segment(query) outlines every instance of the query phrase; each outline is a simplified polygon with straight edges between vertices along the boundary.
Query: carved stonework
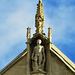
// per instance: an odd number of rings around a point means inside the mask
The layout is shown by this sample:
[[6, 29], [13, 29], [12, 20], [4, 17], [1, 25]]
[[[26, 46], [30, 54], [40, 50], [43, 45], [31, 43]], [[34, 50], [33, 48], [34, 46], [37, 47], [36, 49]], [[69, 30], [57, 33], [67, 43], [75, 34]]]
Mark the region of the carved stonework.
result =
[[31, 28], [28, 27], [27, 30], [27, 39], [29, 39], [31, 35], [30, 30]]
[[44, 16], [43, 9], [43, 5], [41, 0], [38, 1], [40, 2], [36, 5], [39, 6], [37, 8], [37, 12], [35, 16], [35, 21], [36, 33], [43, 33], [44, 21]]
[[31, 60], [32, 58], [32, 68], [34, 72], [37, 71], [42, 70], [43, 71], [44, 70], [45, 58], [44, 46], [41, 45], [41, 41], [42, 42], [39, 38], [37, 41], [37, 46], [35, 46], [33, 50], [32, 56]]
[[48, 29], [48, 37], [50, 42], [52, 42], [52, 28], [50, 26]]

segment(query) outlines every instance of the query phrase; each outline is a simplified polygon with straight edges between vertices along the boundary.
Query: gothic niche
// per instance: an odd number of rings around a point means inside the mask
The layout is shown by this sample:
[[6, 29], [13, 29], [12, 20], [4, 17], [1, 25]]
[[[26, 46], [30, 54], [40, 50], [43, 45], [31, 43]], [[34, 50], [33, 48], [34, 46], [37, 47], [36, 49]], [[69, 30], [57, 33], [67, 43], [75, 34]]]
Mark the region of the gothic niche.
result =
[[44, 71], [45, 59], [45, 58], [44, 46], [41, 45], [41, 43], [42, 41], [39, 39], [37, 40], [37, 44], [33, 49], [33, 51], [31, 56], [32, 62], [31, 60], [32, 64], [32, 68], [34, 72], [39, 71]]

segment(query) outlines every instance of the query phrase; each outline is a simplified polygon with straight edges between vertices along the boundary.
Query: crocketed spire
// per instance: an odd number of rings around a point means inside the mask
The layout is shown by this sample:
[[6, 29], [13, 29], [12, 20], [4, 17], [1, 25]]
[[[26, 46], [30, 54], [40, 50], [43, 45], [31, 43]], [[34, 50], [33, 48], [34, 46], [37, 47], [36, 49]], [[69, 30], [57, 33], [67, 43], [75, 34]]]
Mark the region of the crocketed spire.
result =
[[39, 0], [39, 3], [37, 5], [37, 12], [35, 16], [35, 21], [36, 33], [43, 33], [44, 21], [44, 16], [43, 9], [43, 5], [41, 0]]

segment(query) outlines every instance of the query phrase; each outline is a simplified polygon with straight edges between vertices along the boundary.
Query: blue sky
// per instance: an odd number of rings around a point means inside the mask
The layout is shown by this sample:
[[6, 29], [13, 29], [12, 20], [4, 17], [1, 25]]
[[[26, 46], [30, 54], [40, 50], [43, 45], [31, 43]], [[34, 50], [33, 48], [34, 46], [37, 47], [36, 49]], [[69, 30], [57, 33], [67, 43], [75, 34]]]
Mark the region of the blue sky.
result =
[[[26, 48], [26, 43], [25, 45], [26, 39], [26, 29], [27, 27], [31, 27], [31, 34], [32, 36], [35, 31], [35, 16], [37, 7], [36, 5], [38, 2], [38, 0], [0, 0], [0, 71], [3, 68], [19, 54]], [[75, 49], [74, 51], [75, 47], [75, 0], [43, 0], [44, 8], [45, 19], [45, 23], [44, 32], [46, 33], [46, 37], [48, 32], [47, 29], [48, 27], [52, 27], [52, 38], [53, 44], [59, 48], [67, 57], [75, 63]]]

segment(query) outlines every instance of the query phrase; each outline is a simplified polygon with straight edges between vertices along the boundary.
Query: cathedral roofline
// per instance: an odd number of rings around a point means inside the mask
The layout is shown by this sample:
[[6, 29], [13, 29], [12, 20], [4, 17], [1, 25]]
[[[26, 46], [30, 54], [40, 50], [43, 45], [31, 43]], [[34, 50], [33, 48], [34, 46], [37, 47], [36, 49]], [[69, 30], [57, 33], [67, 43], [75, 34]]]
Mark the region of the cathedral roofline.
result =
[[54, 45], [52, 43], [51, 47], [51, 51], [64, 62], [66, 65], [67, 66], [75, 73], [75, 64], [66, 56]]
[[27, 50], [26, 49], [21, 53], [14, 59], [7, 65], [0, 71], [0, 75], [4, 74], [7, 70], [8, 70], [17, 62], [27, 54]]
[[[42, 37], [42, 39], [47, 40], [49, 39], [44, 35], [43, 31], [44, 21], [43, 6], [42, 8], [43, 5], [41, 0], [39, 0], [39, 3], [37, 4], [38, 8], [37, 9], [37, 13], [35, 17], [35, 22], [36, 20], [35, 24], [36, 30], [37, 28], [36, 32], [31, 39], [30, 38], [30, 28], [28, 28], [28, 33], [27, 31], [28, 36], [27, 34], [28, 41], [27, 44], [29, 44], [29, 40], [33, 41], [32, 40], [38, 36]], [[72, 70], [75, 74], [75, 64], [67, 57], [54, 45], [53, 44], [52, 42], [51, 44], [51, 38], [49, 42], [49, 43], [51, 47], [50, 50], [52, 52], [66, 65], [70, 70], [71, 68], [71, 72]], [[28, 52], [26, 48], [21, 54], [20, 54], [13, 60], [5, 67], [0, 71], [0, 75], [4, 74], [7, 70], [8, 70], [16, 63], [22, 58], [26, 55], [28, 54]], [[51, 31], [51, 28], [49, 28], [49, 33], [48, 37], [52, 38], [50, 37], [52, 37]], [[41, 27], [42, 29], [43, 30], [40, 29]]]
[[[52, 43], [51, 47], [51, 51], [62, 61], [63, 61], [68, 68], [72, 70], [70, 71], [73, 71], [75, 74], [75, 64], [66, 56], [54, 45]], [[0, 71], [0, 75], [3, 74], [8, 70], [17, 62], [26, 55], [27, 55], [27, 50], [26, 49], [13, 60], [5, 67]]]

